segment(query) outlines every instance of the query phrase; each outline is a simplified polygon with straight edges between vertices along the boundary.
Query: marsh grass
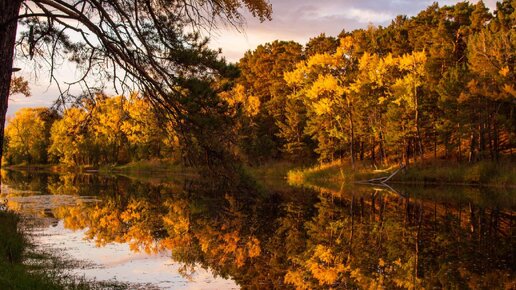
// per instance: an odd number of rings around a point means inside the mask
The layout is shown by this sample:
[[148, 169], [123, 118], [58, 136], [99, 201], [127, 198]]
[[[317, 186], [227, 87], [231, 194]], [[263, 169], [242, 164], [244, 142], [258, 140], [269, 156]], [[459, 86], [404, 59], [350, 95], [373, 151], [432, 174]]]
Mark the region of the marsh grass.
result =
[[246, 170], [255, 178], [270, 178], [285, 179], [289, 171], [293, 170], [297, 166], [293, 163], [288, 161], [280, 161], [276, 162], [271, 162], [267, 163], [257, 166], [245, 166]]
[[440, 183], [457, 184], [484, 185], [504, 187], [512, 187], [516, 186], [516, 167], [512, 161], [505, 160], [500, 162], [484, 161], [470, 164], [468, 163], [453, 163], [441, 161], [437, 161], [414, 165], [403, 173], [395, 177], [393, 181], [404, 182]]
[[371, 178], [375, 178], [387, 175], [396, 168], [392, 166], [380, 169], [375, 169], [368, 167], [364, 164], [355, 163], [355, 169], [352, 169], [352, 167], [349, 163], [340, 161], [334, 161], [336, 162], [320, 164], [310, 167], [292, 170], [288, 172], [287, 177], [288, 182], [293, 185], [299, 185], [306, 182], [314, 183], [327, 182], [350, 183], [357, 181], [366, 180]]
[[23, 251], [27, 245], [27, 241], [24, 235], [19, 231], [18, 226], [20, 219], [17, 215], [10, 211], [6, 211], [2, 210], [0, 213], [0, 256], [1, 254], [0, 262], [12, 264], [21, 263], [22, 259]]
[[183, 166], [178, 162], [171, 159], [150, 159], [148, 160], [136, 161], [126, 164], [117, 166], [107, 167], [102, 168], [103, 170], [124, 171], [154, 172], [161, 171], [179, 171], [184, 170]]
[[45, 274], [30, 266], [23, 264], [24, 255], [26, 250], [29, 245], [26, 237], [19, 228], [20, 220], [19, 216], [9, 210], [0, 212], [0, 289], [62, 289], [59, 284], [53, 281], [50, 276]]
[[83, 278], [71, 275], [68, 270], [78, 266], [79, 261], [72, 261], [65, 258], [54, 253], [45, 253], [35, 247], [27, 236], [21, 229], [21, 218], [14, 212], [7, 210], [0, 210], [0, 289], [5, 290], [28, 290], [35, 289], [39, 290], [62, 289], [127, 289], [128, 285], [116, 282], [103, 282], [89, 281]]
[[[485, 161], [470, 164], [468, 163], [457, 163], [446, 161], [436, 161], [434, 160], [412, 165], [408, 168], [403, 170], [392, 178], [391, 182], [432, 184], [454, 184], [479, 185], [505, 187], [516, 187], [516, 167], [512, 160], [504, 160], [499, 162]], [[317, 165], [311, 167], [291, 170], [287, 173], [287, 179], [290, 184], [295, 185], [299, 185], [304, 183], [337, 182], [352, 183], [358, 181], [362, 181], [389, 175], [397, 169], [398, 165], [387, 166], [383, 168], [373, 168], [360, 164], [356, 165], [354, 171], [349, 164], [338, 161], [336, 162]]]

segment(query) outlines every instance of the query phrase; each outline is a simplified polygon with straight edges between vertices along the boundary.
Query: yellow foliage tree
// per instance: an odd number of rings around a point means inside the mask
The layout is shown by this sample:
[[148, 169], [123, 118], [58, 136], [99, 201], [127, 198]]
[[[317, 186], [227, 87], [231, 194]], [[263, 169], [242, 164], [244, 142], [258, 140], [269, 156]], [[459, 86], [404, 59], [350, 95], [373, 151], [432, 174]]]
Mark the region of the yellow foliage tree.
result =
[[354, 118], [353, 107], [356, 100], [350, 92], [349, 84], [354, 70], [354, 63], [351, 57], [352, 41], [350, 37], [342, 38], [340, 45], [335, 53], [331, 54], [327, 53], [313, 55], [308, 60], [298, 63], [294, 71], [286, 72], [284, 77], [288, 85], [294, 88], [294, 93], [290, 95], [291, 99], [301, 100], [306, 108], [307, 114], [307, 124], [305, 128], [305, 133], [311, 136], [318, 144], [316, 151], [320, 156], [320, 160], [333, 160], [337, 152], [343, 152], [345, 144], [349, 144], [349, 154], [354, 164]]
[[6, 161], [9, 163], [20, 163], [24, 162], [30, 164], [35, 162], [39, 163], [43, 163], [47, 161], [46, 147], [49, 141], [48, 139], [47, 124], [53, 121], [45, 116], [50, 116], [50, 110], [46, 108], [24, 108], [17, 112], [13, 118], [9, 119], [5, 133], [7, 141], [6, 148]]
[[67, 165], [72, 165], [87, 164], [93, 161], [95, 154], [89, 154], [92, 150], [93, 145], [89, 136], [88, 129], [86, 125], [86, 121], [89, 115], [83, 110], [78, 108], [71, 108], [65, 112], [62, 119], [54, 123], [51, 129], [50, 146], [48, 149], [49, 156], [54, 160]]

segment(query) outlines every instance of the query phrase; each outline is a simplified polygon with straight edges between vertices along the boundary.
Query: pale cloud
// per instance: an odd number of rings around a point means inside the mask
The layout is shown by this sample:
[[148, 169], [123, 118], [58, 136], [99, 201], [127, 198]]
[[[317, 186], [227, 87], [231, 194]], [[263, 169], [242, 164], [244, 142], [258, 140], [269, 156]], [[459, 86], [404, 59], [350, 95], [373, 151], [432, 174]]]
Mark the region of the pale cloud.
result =
[[351, 19], [356, 19], [359, 23], [386, 22], [392, 20], [396, 15], [388, 13], [375, 11], [367, 9], [352, 8], [348, 12], [346, 16]]
[[[387, 26], [397, 15], [412, 16], [432, 4], [435, 0], [392, 0], [388, 1], [366, 0], [359, 1], [353, 0], [270, 0], [273, 7], [273, 20], [262, 23], [248, 15], [248, 22], [245, 28], [246, 33], [239, 33], [229, 28], [222, 31], [212, 37], [211, 46], [215, 48], [221, 48], [225, 57], [230, 61], [235, 62], [239, 60], [247, 50], [253, 50], [257, 45], [276, 40], [293, 40], [304, 44], [311, 38], [323, 33], [332, 36], [336, 36], [343, 30], [349, 31], [359, 28], [365, 28], [370, 24]], [[438, 1], [440, 6], [456, 4], [457, 0]], [[489, 8], [494, 9], [496, 0], [483, 1]]]

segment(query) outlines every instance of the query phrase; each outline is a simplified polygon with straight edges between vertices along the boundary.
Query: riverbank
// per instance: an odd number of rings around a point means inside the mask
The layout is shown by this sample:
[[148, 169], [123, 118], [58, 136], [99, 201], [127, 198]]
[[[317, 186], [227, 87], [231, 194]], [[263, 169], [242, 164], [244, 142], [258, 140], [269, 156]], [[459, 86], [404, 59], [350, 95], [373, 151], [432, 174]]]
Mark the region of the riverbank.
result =
[[[454, 184], [484, 186], [509, 187], [516, 187], [516, 167], [511, 159], [498, 162], [484, 161], [471, 164], [467, 163], [456, 163], [447, 161], [435, 160], [431, 160], [423, 163], [415, 164], [401, 170], [388, 181], [392, 183], [429, 184]], [[306, 168], [290, 170], [287, 174], [288, 182], [294, 184], [331, 182], [350, 183], [365, 181], [376, 178], [389, 176], [399, 168], [397, 165], [387, 166], [383, 168], [373, 168], [365, 166], [362, 164], [357, 164], [354, 171], [349, 164], [340, 162], [329, 163]]]
[[8, 211], [0, 210], [0, 289], [24, 289], [84, 289], [90, 289], [83, 283], [64, 283], [59, 276], [40, 268], [36, 265], [27, 265], [22, 262], [27, 259], [35, 259], [36, 254], [29, 252], [30, 244], [26, 236], [20, 228], [20, 217], [15, 213]]
[[97, 166], [91, 165], [72, 166], [61, 164], [30, 164], [4, 165], [3, 168], [11, 170], [26, 171], [62, 172], [75, 172], [79, 173], [98, 172], [105, 174], [116, 173], [134, 173], [151, 175], [158, 172], [167, 173], [176, 172], [187, 173], [193, 173], [194, 171], [190, 168], [185, 167], [176, 161], [169, 159], [152, 159], [146, 160], [136, 161], [125, 164], [117, 165], [118, 164]]
[[55, 290], [59, 289], [75, 290], [98, 289], [125, 289], [130, 288], [126, 284], [115, 281], [109, 281], [103, 282], [86, 280], [82, 277], [78, 277], [68, 274], [68, 269], [73, 268], [79, 261], [66, 260], [63, 256], [55, 254], [43, 252], [30, 242], [30, 238], [26, 232], [22, 228], [22, 221], [20, 216], [15, 212], [8, 210], [0, 209], [0, 289], [5, 290]]
[[[427, 160], [423, 162], [412, 164], [395, 175], [388, 182], [393, 183], [428, 184], [449, 184], [506, 187], [516, 188], [516, 170], [515, 161], [511, 159], [505, 159], [499, 162], [485, 161], [473, 163], [461, 163], [445, 160]], [[354, 171], [348, 162], [339, 161], [307, 167], [287, 161], [275, 161], [257, 166], [244, 165], [242, 169], [250, 176], [257, 179], [271, 181], [286, 180], [292, 184], [331, 182], [336, 183], [353, 183], [388, 176], [398, 169], [400, 165], [392, 165], [379, 168], [373, 168], [366, 163], [356, 162]], [[164, 179], [181, 176], [200, 177], [202, 169], [184, 166], [179, 162], [169, 159], [153, 159], [133, 162], [122, 165], [67, 167], [63, 165], [19, 165], [6, 167], [7, 169], [61, 172], [74, 172], [81, 173], [98, 172], [102, 174], [119, 174], [143, 178], [159, 178]]]

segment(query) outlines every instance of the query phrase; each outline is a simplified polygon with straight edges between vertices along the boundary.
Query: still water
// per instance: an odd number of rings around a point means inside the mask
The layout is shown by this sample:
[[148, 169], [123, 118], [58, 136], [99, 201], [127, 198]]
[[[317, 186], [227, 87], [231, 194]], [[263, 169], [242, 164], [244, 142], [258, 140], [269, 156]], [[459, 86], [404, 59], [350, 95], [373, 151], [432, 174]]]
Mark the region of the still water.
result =
[[107, 176], [95, 174], [59, 174], [7, 171], [2, 173], [2, 199], [6, 197], [10, 208], [16, 210], [25, 216], [35, 243], [40, 247], [81, 263], [70, 269], [71, 274], [99, 281], [116, 281], [127, 283], [129, 288], [153, 289], [346, 289], [381, 288], [392, 289], [415, 288], [438, 289], [516, 289], [516, 192], [510, 190], [462, 187], [350, 187], [327, 184], [289, 186], [280, 180], [261, 182], [260, 190], [231, 187], [213, 181], [176, 178]]

